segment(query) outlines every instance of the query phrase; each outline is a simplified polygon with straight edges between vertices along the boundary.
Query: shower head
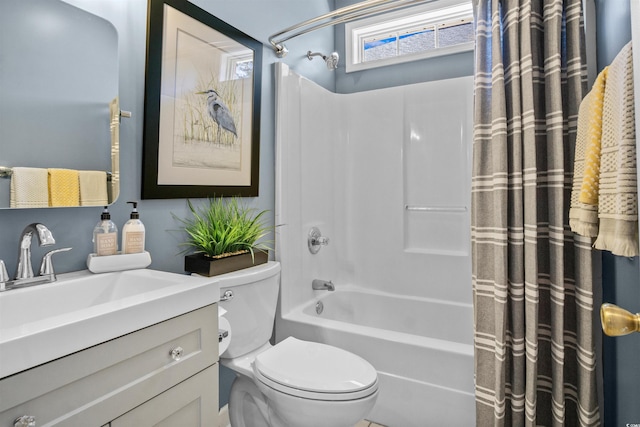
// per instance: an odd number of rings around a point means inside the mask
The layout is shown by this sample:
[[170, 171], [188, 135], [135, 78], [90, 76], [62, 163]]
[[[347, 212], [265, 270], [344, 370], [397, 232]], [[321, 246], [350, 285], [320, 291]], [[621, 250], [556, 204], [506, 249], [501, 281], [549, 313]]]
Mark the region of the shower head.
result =
[[307, 56], [308, 59], [311, 60], [313, 59], [313, 56], [321, 56], [322, 58], [326, 63], [327, 68], [330, 70], [335, 70], [337, 67], [339, 59], [339, 56], [337, 52], [332, 52], [330, 55], [326, 56], [321, 53], [317, 52], [312, 53], [311, 51], [308, 51]]

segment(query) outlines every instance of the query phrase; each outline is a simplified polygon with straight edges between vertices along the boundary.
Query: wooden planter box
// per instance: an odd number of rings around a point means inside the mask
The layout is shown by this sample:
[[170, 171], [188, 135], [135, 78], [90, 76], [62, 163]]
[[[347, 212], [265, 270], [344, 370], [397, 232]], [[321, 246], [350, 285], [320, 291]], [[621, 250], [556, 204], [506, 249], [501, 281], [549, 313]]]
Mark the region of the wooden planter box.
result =
[[185, 271], [210, 277], [266, 263], [268, 260], [268, 252], [258, 251], [254, 251], [254, 255], [253, 259], [250, 252], [219, 258], [211, 258], [201, 253], [188, 255], [185, 256]]

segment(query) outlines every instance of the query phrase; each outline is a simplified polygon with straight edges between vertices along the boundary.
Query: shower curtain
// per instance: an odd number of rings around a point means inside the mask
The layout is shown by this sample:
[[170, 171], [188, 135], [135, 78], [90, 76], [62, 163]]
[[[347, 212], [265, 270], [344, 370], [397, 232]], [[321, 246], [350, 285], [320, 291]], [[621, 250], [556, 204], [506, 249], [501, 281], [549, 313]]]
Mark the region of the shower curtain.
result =
[[477, 426], [547, 426], [600, 425], [596, 391], [592, 312], [592, 266], [591, 241], [571, 233], [568, 223], [574, 148], [579, 104], [586, 90], [586, 73], [581, 0], [475, 0], [476, 30], [475, 112], [472, 185], [472, 237], [476, 410]]

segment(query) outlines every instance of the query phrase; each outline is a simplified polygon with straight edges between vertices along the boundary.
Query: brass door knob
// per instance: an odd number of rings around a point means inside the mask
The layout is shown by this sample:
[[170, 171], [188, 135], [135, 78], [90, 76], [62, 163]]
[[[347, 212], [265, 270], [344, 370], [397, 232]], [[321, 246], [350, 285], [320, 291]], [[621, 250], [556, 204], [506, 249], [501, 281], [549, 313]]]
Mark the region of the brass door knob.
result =
[[606, 303], [601, 306], [600, 313], [602, 327], [605, 334], [609, 336], [619, 336], [628, 334], [634, 332], [640, 332], [640, 313], [636, 314], [633, 314], [613, 304]]

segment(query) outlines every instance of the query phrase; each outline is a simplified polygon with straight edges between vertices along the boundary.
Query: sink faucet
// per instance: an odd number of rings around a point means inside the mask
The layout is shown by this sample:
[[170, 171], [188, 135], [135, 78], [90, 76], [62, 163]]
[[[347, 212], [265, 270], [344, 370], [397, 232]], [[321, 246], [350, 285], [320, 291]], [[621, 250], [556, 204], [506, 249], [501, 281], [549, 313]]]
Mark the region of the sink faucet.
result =
[[37, 233], [40, 246], [47, 246], [55, 244], [55, 240], [52, 234], [48, 228], [42, 224], [38, 223], [32, 223], [25, 227], [20, 237], [20, 242], [18, 260], [18, 264], [15, 279], [17, 280], [30, 278], [34, 277], [34, 274], [31, 261], [31, 249], [32, 239], [34, 232]]
[[38, 223], [32, 223], [25, 227], [20, 237], [20, 241], [17, 270], [16, 275], [14, 280], [9, 280], [4, 262], [0, 259], [0, 292], [18, 288], [53, 282], [57, 279], [53, 268], [52, 257], [54, 254], [71, 250], [70, 247], [52, 250], [46, 253], [43, 257], [39, 272], [39, 276], [35, 277], [34, 274], [31, 261], [31, 246], [34, 233], [37, 235], [40, 246], [49, 246], [55, 244], [55, 240], [50, 230], [42, 224]]
[[314, 279], [312, 282], [312, 289], [315, 290], [322, 290], [335, 291], [335, 287], [333, 283], [331, 281], [327, 281], [319, 279]]

